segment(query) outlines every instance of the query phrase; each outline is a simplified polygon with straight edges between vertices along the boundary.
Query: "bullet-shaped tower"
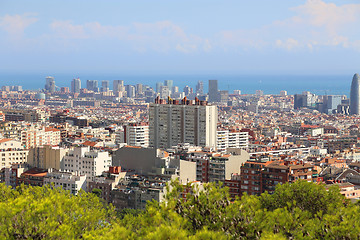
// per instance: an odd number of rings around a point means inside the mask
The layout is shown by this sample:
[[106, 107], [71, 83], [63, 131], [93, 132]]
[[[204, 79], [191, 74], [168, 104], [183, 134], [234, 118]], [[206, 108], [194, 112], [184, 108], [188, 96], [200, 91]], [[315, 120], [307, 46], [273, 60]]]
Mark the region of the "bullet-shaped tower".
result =
[[353, 78], [351, 86], [350, 95], [350, 114], [359, 114], [360, 112], [360, 77], [358, 73], [356, 73]]

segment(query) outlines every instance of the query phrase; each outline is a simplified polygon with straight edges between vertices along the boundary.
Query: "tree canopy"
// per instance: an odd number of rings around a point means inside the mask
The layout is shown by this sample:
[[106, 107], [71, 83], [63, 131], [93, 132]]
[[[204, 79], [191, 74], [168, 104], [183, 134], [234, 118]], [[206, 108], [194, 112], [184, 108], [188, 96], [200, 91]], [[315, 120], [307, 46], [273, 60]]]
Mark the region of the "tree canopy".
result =
[[[80, 192], [76, 197], [68, 192], [57, 188], [21, 186], [14, 190], [0, 183], [0, 239], [157, 239], [353, 239], [360, 238], [360, 207], [347, 200], [339, 193], [339, 189], [334, 187], [327, 190], [321, 185], [304, 181], [300, 181], [290, 184], [278, 185], [273, 195], [265, 193], [260, 196], [250, 196], [246, 195], [239, 199], [232, 200], [229, 196], [228, 190], [220, 184], [205, 184], [203, 189], [199, 190], [196, 186], [182, 186], [176, 180], [169, 185], [165, 202], [159, 203], [155, 201], [149, 202], [145, 211], [124, 210], [117, 214], [113, 207], [105, 204], [93, 193]], [[185, 187], [189, 193], [183, 198]]]

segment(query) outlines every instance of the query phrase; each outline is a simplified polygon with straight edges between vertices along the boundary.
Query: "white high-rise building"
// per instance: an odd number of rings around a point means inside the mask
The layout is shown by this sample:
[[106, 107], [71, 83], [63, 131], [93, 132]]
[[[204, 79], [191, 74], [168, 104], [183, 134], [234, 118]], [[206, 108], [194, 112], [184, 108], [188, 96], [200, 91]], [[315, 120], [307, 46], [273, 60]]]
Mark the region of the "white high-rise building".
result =
[[130, 124], [124, 127], [124, 138], [127, 145], [134, 146], [139, 146], [147, 148], [149, 145], [149, 128], [148, 124], [143, 123], [141, 124]]
[[248, 132], [242, 132], [229, 130], [225, 129], [227, 130], [218, 130], [216, 140], [217, 138], [217, 150], [222, 152], [226, 152], [227, 148], [239, 148], [244, 149], [248, 148], [248, 141], [249, 135], [248, 137]]
[[208, 147], [216, 147], [216, 135], [218, 114], [216, 106], [208, 105], [206, 101], [192, 100], [186, 100], [186, 97], [181, 101], [169, 99], [169, 103], [158, 97], [155, 101], [155, 104], [150, 104], [149, 109], [149, 125], [150, 147], [165, 149], [175, 146], [180, 143], [188, 143], [192, 145]]
[[92, 180], [94, 177], [102, 174], [102, 172], [108, 170], [112, 163], [111, 157], [108, 152], [103, 152], [92, 150], [88, 147], [77, 147], [68, 152], [64, 158], [62, 164], [63, 164], [62, 169], [63, 171], [79, 173], [77, 174], [81, 175], [85, 175]]

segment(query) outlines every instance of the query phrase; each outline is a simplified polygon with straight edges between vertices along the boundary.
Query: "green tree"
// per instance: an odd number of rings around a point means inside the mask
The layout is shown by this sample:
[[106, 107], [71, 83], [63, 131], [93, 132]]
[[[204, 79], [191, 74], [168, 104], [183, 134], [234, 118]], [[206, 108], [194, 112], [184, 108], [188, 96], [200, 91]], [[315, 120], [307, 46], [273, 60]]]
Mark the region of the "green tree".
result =
[[67, 191], [57, 188], [53, 189], [49, 186], [41, 187], [22, 186], [15, 190], [11, 190], [3, 184], [0, 184], [0, 197], [3, 201], [0, 202], [0, 238], [5, 239], [74, 239], [81, 238], [85, 232], [97, 229], [105, 228], [109, 226], [109, 222], [114, 218], [113, 211], [111, 207], [104, 208], [103, 205], [96, 196], [81, 191], [78, 196], [73, 196]]

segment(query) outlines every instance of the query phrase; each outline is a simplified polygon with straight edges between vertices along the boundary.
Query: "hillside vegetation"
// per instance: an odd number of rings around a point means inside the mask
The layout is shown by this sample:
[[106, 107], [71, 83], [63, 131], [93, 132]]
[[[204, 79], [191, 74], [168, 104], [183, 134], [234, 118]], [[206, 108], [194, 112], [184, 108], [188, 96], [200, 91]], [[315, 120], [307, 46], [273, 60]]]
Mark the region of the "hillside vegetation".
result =
[[227, 189], [214, 184], [207, 184], [201, 192], [193, 187], [192, 192], [197, 194], [188, 194], [185, 200], [180, 197], [184, 189], [176, 182], [172, 182], [164, 203], [149, 202], [146, 211], [125, 210], [117, 213], [113, 207], [106, 204], [94, 194], [82, 192], [76, 197], [65, 191], [48, 187], [28, 187], [22, 186], [13, 190], [0, 183], [0, 239], [214, 239], [218, 240], [223, 239], [358, 239], [360, 235], [360, 209], [358, 205], [351, 203], [340, 194], [338, 187], [332, 187], [327, 191], [322, 185], [300, 181], [290, 184], [278, 185], [274, 194], [270, 195], [266, 193], [259, 196], [246, 196], [231, 202]]

